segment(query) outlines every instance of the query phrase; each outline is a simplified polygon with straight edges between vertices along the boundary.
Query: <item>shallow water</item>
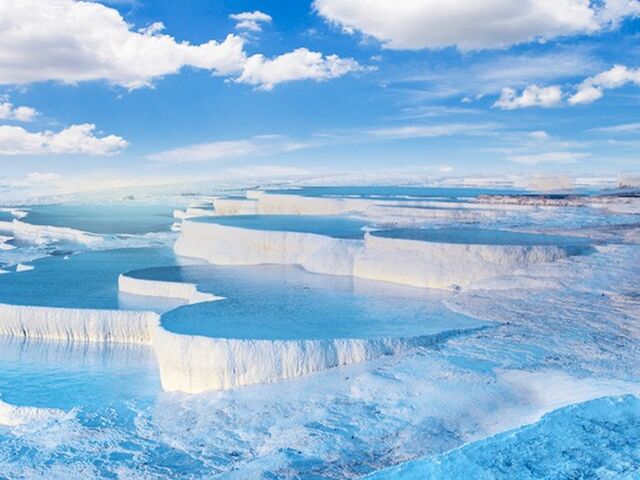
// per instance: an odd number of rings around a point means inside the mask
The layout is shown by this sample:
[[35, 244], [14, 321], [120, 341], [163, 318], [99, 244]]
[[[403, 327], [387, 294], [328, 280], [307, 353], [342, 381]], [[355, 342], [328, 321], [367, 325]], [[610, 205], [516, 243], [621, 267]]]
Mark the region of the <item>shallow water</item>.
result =
[[2, 400], [15, 405], [64, 409], [68, 411], [76, 407], [94, 409], [125, 403], [134, 399], [150, 401], [161, 391], [154, 354], [150, 347], [125, 344], [69, 343], [60, 341], [30, 340], [0, 337], [0, 390]]
[[166, 232], [170, 230], [174, 207], [170, 205], [148, 205], [132, 203], [123, 203], [121, 204], [106, 204], [88, 205], [66, 204], [40, 205], [29, 207], [29, 213], [25, 220], [34, 225], [48, 225], [71, 228], [83, 231], [101, 234], [140, 234], [154, 232]]
[[308, 196], [329, 197], [352, 197], [403, 200], [428, 199], [446, 199], [471, 198], [483, 195], [497, 195], [525, 193], [521, 190], [505, 188], [435, 187], [408, 187], [386, 186], [375, 187], [341, 186], [329, 187], [305, 187], [294, 189], [269, 190], [274, 193]]
[[147, 270], [133, 273], [134, 277], [158, 280], [183, 281], [197, 284], [199, 290], [226, 298], [218, 301], [201, 303], [182, 307], [164, 314], [161, 320], [165, 328], [177, 333], [241, 339], [287, 340], [345, 338], [411, 338], [451, 331], [477, 328], [488, 324], [472, 318], [452, 312], [442, 304], [443, 293], [347, 277], [319, 275], [306, 272], [298, 267], [277, 265], [244, 267], [202, 266]]
[[364, 221], [345, 217], [329, 216], [297, 215], [242, 215], [238, 216], [200, 217], [188, 220], [203, 223], [210, 223], [225, 226], [243, 228], [254, 230], [279, 231], [305, 233], [324, 235], [336, 238], [359, 239], [364, 237], [364, 229], [369, 223]]
[[441, 243], [484, 245], [547, 246], [572, 246], [589, 245], [595, 243], [587, 238], [520, 232], [501, 230], [493, 230], [477, 228], [431, 228], [427, 229], [407, 229], [381, 230], [372, 232], [372, 236]]
[[51, 256], [32, 262], [33, 270], [4, 275], [0, 275], [0, 303], [57, 307], [115, 309], [120, 308], [120, 296], [118, 290], [118, 276], [125, 270], [161, 265], [177, 265], [177, 259], [170, 248], [135, 248], [87, 252], [76, 254]]

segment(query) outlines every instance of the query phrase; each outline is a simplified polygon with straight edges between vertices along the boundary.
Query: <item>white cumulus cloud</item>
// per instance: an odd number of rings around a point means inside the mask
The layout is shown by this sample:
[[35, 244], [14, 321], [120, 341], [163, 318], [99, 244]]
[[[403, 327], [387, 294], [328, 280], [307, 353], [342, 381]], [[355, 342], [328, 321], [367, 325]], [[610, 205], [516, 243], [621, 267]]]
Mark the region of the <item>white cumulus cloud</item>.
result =
[[608, 70], [586, 79], [579, 85], [576, 92], [569, 99], [569, 103], [573, 105], [582, 104], [588, 104], [600, 99], [604, 94], [604, 90], [620, 88], [629, 83], [640, 86], [640, 68], [634, 69], [629, 68], [623, 65], [616, 65]]
[[[269, 59], [261, 55], [248, 56], [245, 50], [245, 39], [238, 35], [230, 34], [221, 42], [213, 40], [197, 45], [184, 41], [178, 41], [164, 32], [164, 25], [158, 21], [143, 29], [136, 30], [124, 20], [117, 10], [96, 2], [69, 0], [0, 0], [0, 84], [25, 84], [52, 80], [70, 84], [86, 81], [103, 80], [132, 90], [152, 85], [154, 79], [179, 72], [186, 67], [208, 70], [213, 74], [228, 77], [239, 77], [237, 81], [269, 89], [281, 81], [309, 79], [322, 80], [336, 77], [357, 69], [359, 65], [356, 61], [301, 49]], [[245, 25], [262, 20], [253, 12]]]
[[21, 127], [4, 125], [0, 126], [0, 155], [31, 155], [64, 154], [112, 155], [127, 147], [128, 142], [119, 136], [112, 135], [97, 137], [94, 132], [96, 126], [92, 124], [81, 124], [70, 126], [58, 132], [48, 131], [30, 132]]
[[319, 14], [330, 22], [340, 26], [348, 33], [359, 31], [380, 41], [386, 49], [412, 49], [456, 47], [462, 50], [475, 50], [489, 48], [501, 48], [534, 40], [545, 40], [563, 36], [596, 32], [617, 23], [625, 17], [639, 15], [640, 3], [636, 0], [605, 0], [596, 2], [587, 0], [470, 0], [461, 1], [425, 0], [314, 0], [314, 7]]
[[237, 21], [235, 28], [239, 30], [247, 30], [255, 32], [262, 31], [262, 23], [271, 23], [272, 17], [269, 15], [257, 10], [252, 12], [243, 12], [230, 15], [230, 19]]
[[11, 120], [23, 122], [29, 122], [33, 120], [38, 114], [37, 110], [31, 107], [23, 106], [14, 106], [11, 102], [7, 101], [2, 101], [0, 104], [0, 120]]
[[0, 17], [2, 21], [2, 34], [0, 38], [0, 83], [14, 83], [19, 84], [50, 80], [72, 83], [91, 80], [103, 80], [132, 89], [148, 86], [155, 77], [175, 73], [185, 66], [206, 69], [221, 75], [237, 72], [244, 62], [243, 39], [231, 34], [221, 43], [212, 40], [200, 45], [178, 42], [170, 36], [161, 33], [163, 26], [157, 22], [141, 32], [133, 31], [117, 11], [99, 3], [69, 0], [0, 0]]
[[554, 107], [561, 104], [563, 96], [561, 88], [558, 86], [540, 87], [536, 84], [527, 86], [519, 95], [513, 88], [503, 88], [500, 98], [495, 102], [493, 106], [501, 109], [510, 110], [531, 107]]
[[336, 55], [324, 55], [318, 52], [311, 51], [306, 48], [299, 48], [293, 51], [270, 59], [258, 54], [254, 55], [247, 59], [241, 75], [235, 81], [250, 84], [264, 90], [271, 90], [276, 84], [296, 80], [306, 79], [322, 81], [339, 77], [348, 73], [367, 70], [352, 58], [341, 58]]

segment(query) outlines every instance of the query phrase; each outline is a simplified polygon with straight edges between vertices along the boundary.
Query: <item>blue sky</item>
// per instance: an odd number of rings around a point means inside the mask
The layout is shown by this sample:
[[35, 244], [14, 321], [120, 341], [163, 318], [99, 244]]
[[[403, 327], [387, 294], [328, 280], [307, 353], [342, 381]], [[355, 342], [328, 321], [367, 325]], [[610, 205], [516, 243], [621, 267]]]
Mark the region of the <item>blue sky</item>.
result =
[[278, 176], [340, 172], [395, 172], [436, 176], [544, 172], [565, 172], [575, 175], [620, 173], [640, 170], [640, 41], [640, 3], [636, 0], [587, 1], [583, 0], [474, 0], [454, 9], [451, 2], [432, 0], [403, 0], [371, 3], [364, 0], [325, 0], [286, 2], [199, 0], [118, 0], [90, 3], [71, 0], [0, 0], [0, 18], [8, 27], [0, 40], [0, 164], [5, 182], [56, 182], [71, 178], [77, 182], [157, 182], [224, 177]]

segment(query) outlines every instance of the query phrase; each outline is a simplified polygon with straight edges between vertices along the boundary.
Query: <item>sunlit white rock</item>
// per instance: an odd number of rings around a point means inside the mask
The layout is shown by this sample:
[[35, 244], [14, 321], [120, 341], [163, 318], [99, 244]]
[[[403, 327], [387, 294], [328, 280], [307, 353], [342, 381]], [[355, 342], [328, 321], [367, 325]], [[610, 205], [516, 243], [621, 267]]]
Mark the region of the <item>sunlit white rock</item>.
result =
[[208, 390], [221, 390], [259, 383], [266, 383], [295, 377], [334, 367], [365, 361], [417, 347], [435, 344], [444, 340], [455, 332], [449, 332], [412, 338], [304, 340], [248, 340], [217, 338], [174, 334], [161, 327], [155, 331], [154, 343], [159, 365], [163, 390], [196, 393]]
[[120, 292], [137, 295], [159, 297], [182, 299], [190, 303], [194, 303], [218, 300], [222, 298], [208, 293], [200, 292], [195, 284], [165, 281], [138, 279], [125, 274], [121, 274], [118, 279], [118, 287]]
[[150, 344], [152, 339], [152, 330], [156, 327], [158, 320], [158, 314], [152, 312], [88, 309], [42, 307], [0, 304], [0, 335], [19, 337], [49, 339], [71, 341], [102, 342], [116, 342]]
[[174, 249], [177, 254], [189, 257], [200, 258], [217, 265], [297, 264], [312, 272], [342, 275], [351, 275], [353, 271], [353, 261], [356, 251], [362, 247], [362, 241], [334, 238], [308, 233], [252, 230], [208, 223], [185, 221], [180, 236], [175, 245]]
[[510, 274], [516, 270], [535, 263], [555, 261], [569, 256], [571, 250], [551, 245], [538, 246], [518, 245], [495, 245], [461, 244], [429, 242], [394, 238], [378, 237], [373, 234], [366, 234], [365, 245], [355, 257], [353, 275], [357, 277], [428, 288], [447, 288], [453, 286], [465, 286], [482, 279]]
[[231, 198], [217, 198], [213, 203], [216, 214], [221, 215], [243, 215], [258, 214], [258, 201], [253, 199], [234, 198], [230, 197]]

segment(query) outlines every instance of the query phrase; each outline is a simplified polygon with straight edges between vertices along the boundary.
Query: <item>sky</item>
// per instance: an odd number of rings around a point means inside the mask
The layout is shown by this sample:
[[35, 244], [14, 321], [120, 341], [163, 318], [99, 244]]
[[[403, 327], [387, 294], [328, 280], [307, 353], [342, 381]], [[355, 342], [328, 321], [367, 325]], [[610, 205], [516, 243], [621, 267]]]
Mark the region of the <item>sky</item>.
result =
[[376, 0], [305, 0], [272, 2], [235, 0], [0, 0], [0, 185], [72, 185], [76, 187], [158, 183], [223, 178], [243, 179], [332, 174], [343, 172], [372, 176], [394, 172], [407, 175], [452, 176], [557, 173], [576, 175], [617, 175], [640, 171], [640, 0]]

